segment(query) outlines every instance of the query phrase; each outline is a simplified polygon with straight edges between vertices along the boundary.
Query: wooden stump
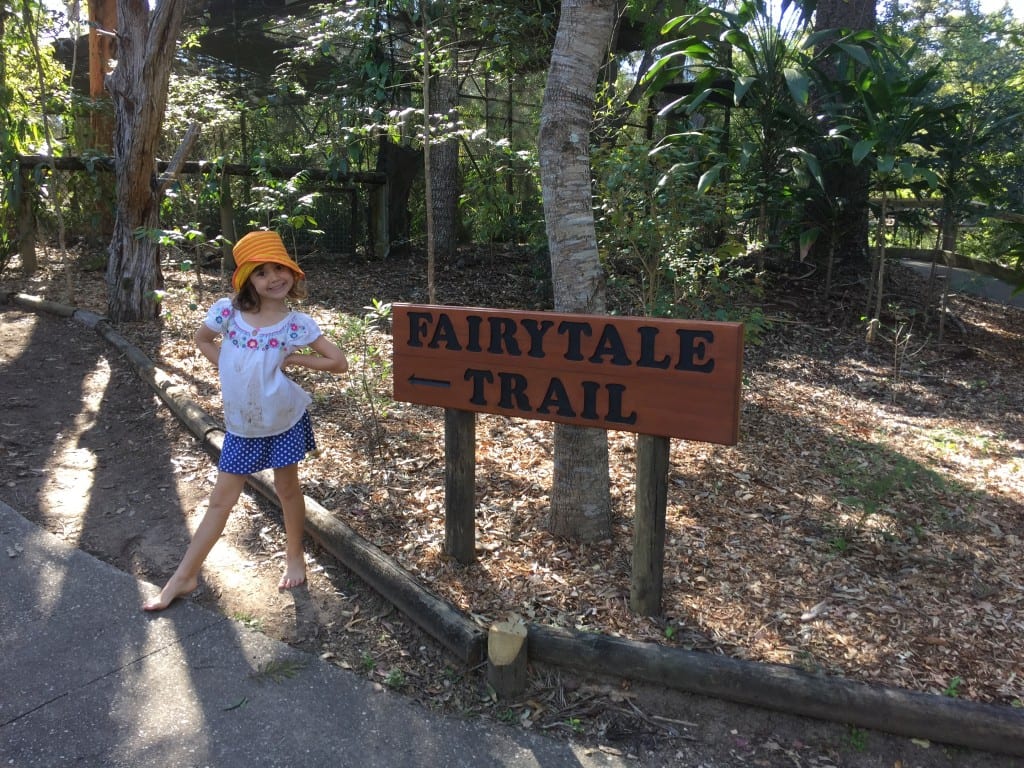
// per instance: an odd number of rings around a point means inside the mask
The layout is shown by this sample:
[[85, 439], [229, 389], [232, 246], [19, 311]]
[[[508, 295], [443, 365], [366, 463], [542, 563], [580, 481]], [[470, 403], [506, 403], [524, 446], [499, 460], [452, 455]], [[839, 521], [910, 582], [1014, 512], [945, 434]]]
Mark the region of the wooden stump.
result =
[[525, 690], [527, 681], [527, 625], [520, 616], [511, 616], [505, 621], [494, 623], [490, 628], [488, 636], [488, 681], [500, 699], [515, 698]]

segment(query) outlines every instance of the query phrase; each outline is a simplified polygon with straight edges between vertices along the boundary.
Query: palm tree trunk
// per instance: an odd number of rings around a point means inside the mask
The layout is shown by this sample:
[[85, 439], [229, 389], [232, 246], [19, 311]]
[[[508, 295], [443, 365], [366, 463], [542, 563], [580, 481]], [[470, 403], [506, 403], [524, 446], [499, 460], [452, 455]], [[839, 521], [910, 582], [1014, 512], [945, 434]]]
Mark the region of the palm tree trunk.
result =
[[[595, 87], [614, 27], [615, 0], [562, 0], [561, 14], [545, 91], [538, 142], [545, 218], [550, 254], [555, 305], [557, 311], [601, 314], [606, 311], [605, 281], [599, 260], [592, 206], [589, 142], [593, 119]], [[611, 506], [609, 485], [607, 435], [604, 431], [557, 424], [554, 433], [554, 469], [549, 527], [553, 533], [578, 540], [594, 540], [610, 536]]]

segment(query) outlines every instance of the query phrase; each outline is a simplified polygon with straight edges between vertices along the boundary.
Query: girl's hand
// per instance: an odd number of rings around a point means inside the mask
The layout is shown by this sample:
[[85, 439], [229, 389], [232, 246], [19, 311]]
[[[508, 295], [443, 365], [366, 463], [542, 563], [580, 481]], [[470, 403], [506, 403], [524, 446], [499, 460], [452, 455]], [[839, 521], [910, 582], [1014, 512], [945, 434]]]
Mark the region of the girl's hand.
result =
[[335, 344], [321, 334], [309, 347], [315, 353], [311, 355], [292, 353], [285, 357], [281, 366], [282, 370], [288, 366], [299, 366], [311, 369], [335, 373], [345, 373], [348, 369], [348, 361], [343, 351]]

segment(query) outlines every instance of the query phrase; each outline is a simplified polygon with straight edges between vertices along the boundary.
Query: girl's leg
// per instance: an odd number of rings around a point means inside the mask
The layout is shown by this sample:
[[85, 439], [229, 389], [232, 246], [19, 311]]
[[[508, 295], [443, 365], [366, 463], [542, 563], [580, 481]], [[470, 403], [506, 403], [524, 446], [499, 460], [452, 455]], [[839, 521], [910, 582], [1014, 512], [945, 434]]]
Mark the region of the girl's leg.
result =
[[143, 610], [156, 611], [166, 608], [175, 599], [186, 595], [195, 590], [198, 584], [198, 575], [203, 563], [223, 531], [230, 513], [244, 487], [246, 476], [219, 472], [209, 501], [208, 508], [194, 535], [178, 567], [159, 595], [144, 603]]
[[293, 464], [274, 469], [275, 490], [281, 505], [286, 535], [286, 569], [278, 585], [279, 589], [291, 589], [302, 585], [306, 579], [303, 543], [305, 512], [305, 503], [298, 475], [298, 464]]

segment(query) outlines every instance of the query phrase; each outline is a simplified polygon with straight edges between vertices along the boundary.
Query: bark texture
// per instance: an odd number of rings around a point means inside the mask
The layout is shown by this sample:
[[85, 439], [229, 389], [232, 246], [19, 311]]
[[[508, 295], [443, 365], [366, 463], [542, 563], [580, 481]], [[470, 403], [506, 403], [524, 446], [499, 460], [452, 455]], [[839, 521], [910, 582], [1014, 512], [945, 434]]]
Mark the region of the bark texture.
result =
[[[433, 218], [433, 233], [436, 258], [441, 265], [451, 265], [455, 260], [457, 241], [457, 218], [459, 187], [458, 162], [458, 140], [453, 137], [447, 137], [431, 144], [431, 175]], [[451, 123], [457, 120], [458, 99], [457, 80], [451, 73], [443, 73], [434, 80], [434, 109], [439, 121], [434, 130], [440, 129], [443, 136], [449, 132]]]
[[[615, 22], [615, 0], [563, 0], [543, 102], [538, 143], [545, 219], [550, 253], [555, 307], [556, 311], [602, 314], [606, 312], [605, 281], [599, 260], [593, 214], [589, 143], [598, 73], [605, 61]], [[556, 424], [554, 432], [554, 460], [549, 527], [552, 533], [577, 540], [594, 540], [610, 536], [610, 503], [607, 436], [604, 431]]]
[[159, 226], [159, 193], [156, 178], [156, 152], [166, 105], [169, 76], [184, 11], [184, 0], [160, 0], [151, 13], [147, 0], [117, 0], [118, 64], [106, 81], [115, 109], [114, 154], [116, 186], [116, 214], [107, 270], [108, 298], [108, 316], [115, 322], [142, 320], [155, 317], [159, 307], [158, 291], [163, 287], [158, 245], [144, 233]]

